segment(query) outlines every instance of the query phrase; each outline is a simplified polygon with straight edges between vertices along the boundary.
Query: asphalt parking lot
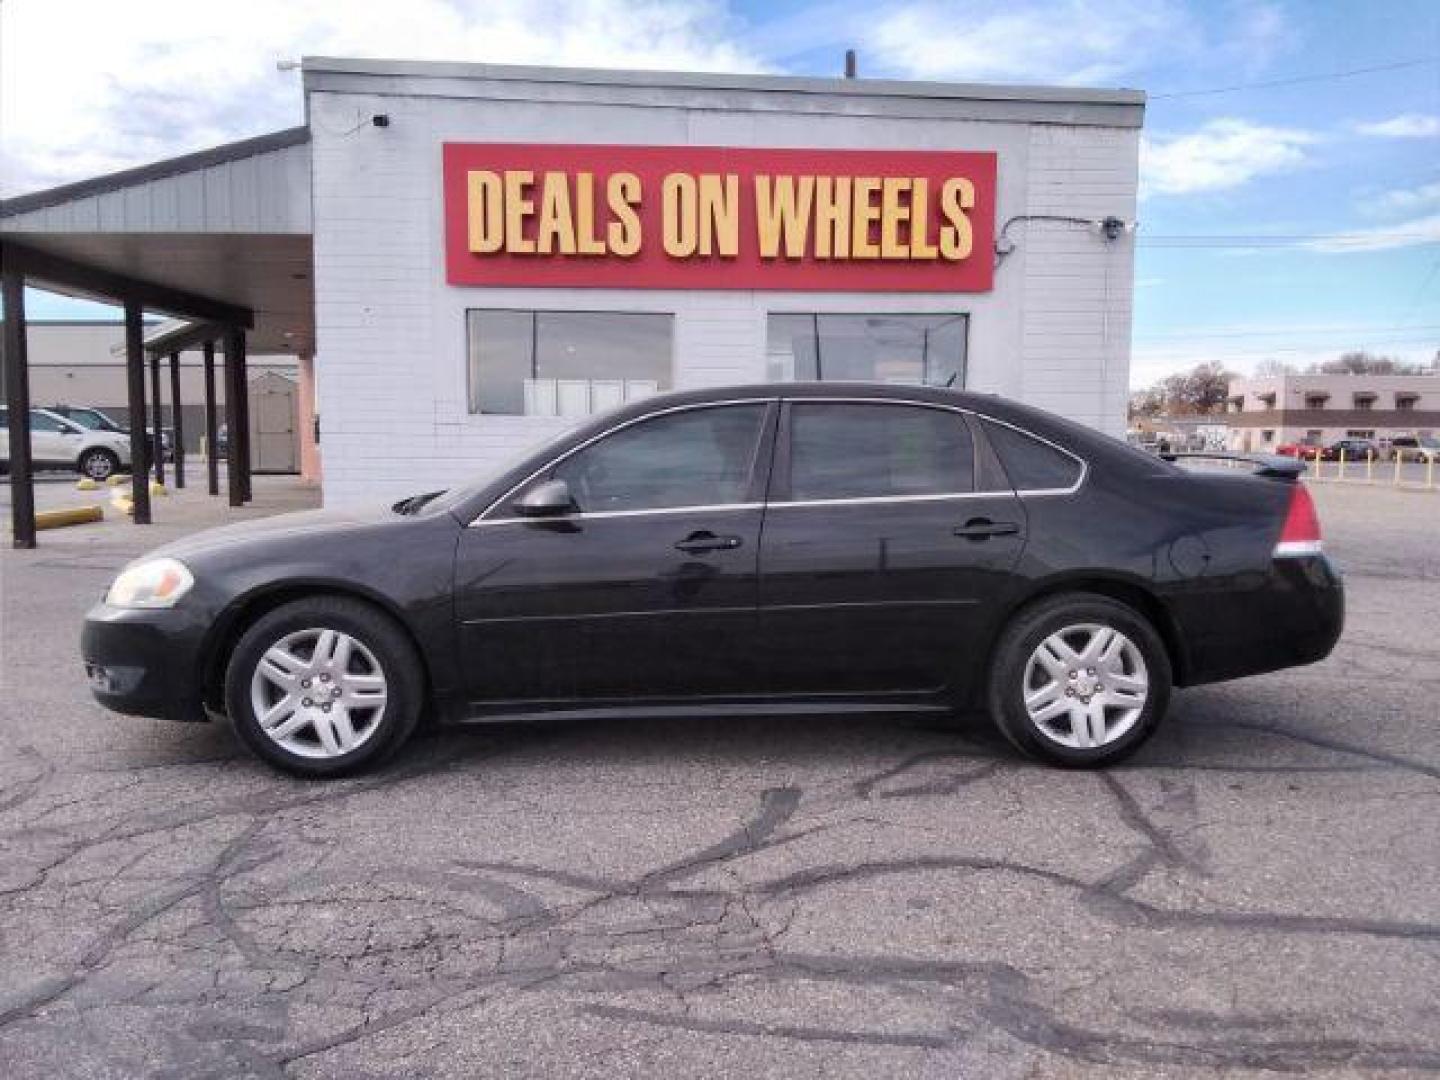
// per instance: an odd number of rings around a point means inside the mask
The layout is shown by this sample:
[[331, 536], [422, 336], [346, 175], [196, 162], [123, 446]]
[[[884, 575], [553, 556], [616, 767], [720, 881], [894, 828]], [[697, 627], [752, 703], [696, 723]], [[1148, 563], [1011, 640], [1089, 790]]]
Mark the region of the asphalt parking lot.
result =
[[[426, 735], [377, 776], [319, 785], [283, 779], [242, 753], [226, 727], [119, 719], [91, 704], [75, 649], [80, 616], [124, 560], [167, 536], [228, 514], [197, 499], [165, 501], [151, 531], [116, 523], [42, 536], [38, 552], [0, 554], [0, 1076], [24, 1077], [935, 1076], [1418, 1075], [1440, 1071], [1440, 494], [1323, 484], [1314, 487], [1331, 552], [1347, 570], [1349, 625], [1336, 654], [1319, 666], [1180, 693], [1168, 724], [1131, 765], [1102, 775], [1053, 771], [1018, 760], [977, 717], [952, 728], [895, 716], [502, 725]], [[256, 513], [304, 501], [293, 489], [261, 479]]]

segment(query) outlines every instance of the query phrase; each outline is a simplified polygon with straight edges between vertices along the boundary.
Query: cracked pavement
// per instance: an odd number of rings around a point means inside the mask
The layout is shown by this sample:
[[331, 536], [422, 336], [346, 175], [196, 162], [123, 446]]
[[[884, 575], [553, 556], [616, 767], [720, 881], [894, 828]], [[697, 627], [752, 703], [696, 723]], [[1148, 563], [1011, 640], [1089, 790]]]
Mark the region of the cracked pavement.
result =
[[1315, 485], [1329, 549], [1347, 571], [1348, 628], [1334, 657], [1315, 667], [1180, 692], [1159, 735], [1127, 766], [1102, 774], [1053, 771], [1018, 759], [979, 716], [946, 723], [891, 716], [505, 724], [425, 734], [378, 775], [308, 784], [276, 775], [244, 754], [225, 725], [181, 725], [111, 716], [90, 701], [76, 651], [80, 616], [122, 561], [220, 509], [194, 511], [179, 524], [43, 536], [39, 552], [0, 554], [3, 644], [0, 731], [0, 1076], [35, 1077], [907, 1076], [1427, 1075], [1440, 1071], [1440, 564], [1440, 495]]

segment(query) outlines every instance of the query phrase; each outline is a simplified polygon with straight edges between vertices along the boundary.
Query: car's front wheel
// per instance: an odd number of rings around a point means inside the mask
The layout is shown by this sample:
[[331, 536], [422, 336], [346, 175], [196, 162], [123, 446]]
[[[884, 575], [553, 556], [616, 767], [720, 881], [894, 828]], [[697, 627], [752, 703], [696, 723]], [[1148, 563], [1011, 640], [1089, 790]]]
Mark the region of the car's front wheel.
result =
[[226, 678], [226, 707], [239, 736], [257, 755], [287, 772], [310, 777], [330, 777], [353, 773], [374, 764], [398, 748], [413, 731], [420, 713], [424, 683], [419, 657], [405, 632], [387, 615], [366, 603], [342, 597], [314, 597], [286, 603], [263, 616], [244, 632], [231, 655]]
[[89, 449], [82, 453], [78, 462], [78, 470], [87, 478], [98, 481], [104, 481], [120, 469], [120, 461], [118, 455], [103, 447]]
[[1129, 606], [1100, 595], [1073, 593], [1044, 599], [1021, 611], [1004, 630], [998, 643], [989, 683], [989, 710], [1000, 731], [1023, 753], [1053, 764], [1072, 767], [1097, 767], [1112, 764], [1134, 752], [1154, 731], [1167, 706], [1171, 687], [1171, 667], [1163, 642], [1148, 620]]

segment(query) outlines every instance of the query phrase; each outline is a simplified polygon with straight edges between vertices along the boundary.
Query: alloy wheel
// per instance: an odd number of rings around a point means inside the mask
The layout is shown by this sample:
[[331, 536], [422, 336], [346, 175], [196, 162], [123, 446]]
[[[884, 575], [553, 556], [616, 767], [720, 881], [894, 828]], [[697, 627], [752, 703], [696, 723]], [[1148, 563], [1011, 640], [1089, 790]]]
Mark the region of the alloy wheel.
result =
[[86, 455], [82, 463], [82, 470], [87, 477], [94, 480], [107, 480], [113, 471], [113, 466], [109, 456], [99, 452], [93, 452]]
[[1025, 709], [1036, 730], [1052, 741], [1073, 749], [1092, 749], [1109, 745], [1124, 736], [1138, 722], [1148, 697], [1149, 679], [1143, 656], [1134, 642], [1112, 626], [1089, 623], [1064, 627], [1045, 638], [1036, 647], [1025, 667], [1023, 687]]
[[254, 669], [250, 689], [251, 706], [260, 728], [274, 743], [297, 756], [318, 759], [338, 758], [359, 748], [378, 731], [389, 693], [385, 673], [372, 651], [356, 638], [330, 628], [312, 628], [285, 635], [266, 650]]

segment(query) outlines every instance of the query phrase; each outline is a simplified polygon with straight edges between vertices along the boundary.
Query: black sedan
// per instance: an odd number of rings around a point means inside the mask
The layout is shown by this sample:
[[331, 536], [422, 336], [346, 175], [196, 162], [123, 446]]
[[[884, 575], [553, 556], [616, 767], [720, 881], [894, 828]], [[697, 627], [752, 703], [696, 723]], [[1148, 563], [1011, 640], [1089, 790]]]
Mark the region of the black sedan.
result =
[[1296, 463], [1275, 459], [1254, 473], [1189, 471], [1056, 416], [990, 396], [941, 389], [831, 384], [785, 384], [666, 394], [591, 420], [487, 483], [409, 498], [376, 513], [317, 511], [205, 532], [163, 548], [125, 568], [84, 624], [82, 654], [96, 698], [119, 712], [186, 720], [226, 714], [255, 753], [291, 773], [329, 777], [373, 764], [402, 745], [424, 713], [444, 723], [533, 714], [967, 710], [983, 706], [1016, 748], [1057, 765], [1099, 766], [1124, 758], [1156, 729], [1174, 686], [1188, 686], [1313, 662], [1329, 654], [1343, 625], [1342, 581], [1322, 552], [1319, 525]]

